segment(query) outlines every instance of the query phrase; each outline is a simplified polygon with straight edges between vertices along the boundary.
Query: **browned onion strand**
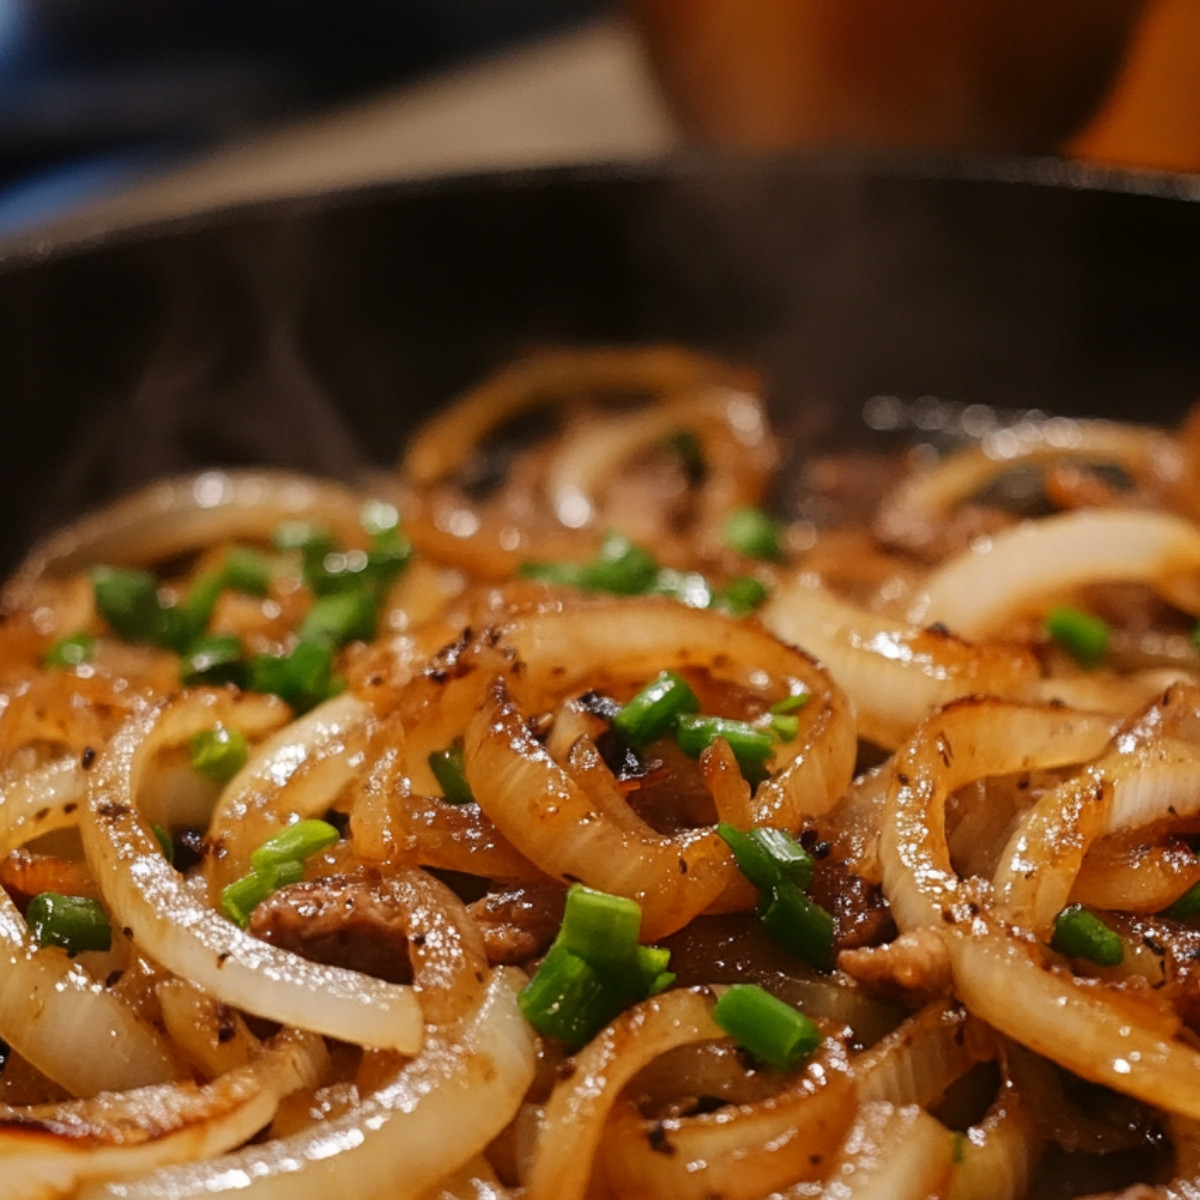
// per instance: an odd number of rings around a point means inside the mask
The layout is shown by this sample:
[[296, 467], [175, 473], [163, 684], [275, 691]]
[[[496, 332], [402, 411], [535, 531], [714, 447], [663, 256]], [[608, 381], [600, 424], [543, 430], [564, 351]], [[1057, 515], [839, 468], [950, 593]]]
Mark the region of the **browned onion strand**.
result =
[[[33, 549], [5, 590], [0, 636], [0, 1039], [0, 1195], [6, 1200], [403, 1200], [712, 1200], [983, 1200], [1078, 1193], [1086, 1177], [1166, 1200], [1200, 1193], [1200, 926], [1185, 911], [1200, 880], [1200, 596], [1199, 407], [1182, 432], [1030, 417], [924, 467], [836, 453], [804, 465], [803, 520], [776, 526], [741, 511], [767, 503], [783, 453], [753, 371], [671, 346], [542, 351], [504, 369], [428, 422], [407, 447], [395, 478], [362, 489], [274, 471], [211, 471], [159, 484], [80, 520]], [[624, 976], [608, 1022], [571, 1048], [536, 1030], [520, 998], [558, 934], [569, 885], [579, 884], [637, 901], [641, 940], [671, 953], [660, 994]], [[85, 571], [94, 564], [148, 567], [162, 583], [151, 609], [199, 600], [232, 549], [258, 553], [269, 584], [228, 578], [205, 631], [235, 636], [244, 656], [302, 651], [321, 673], [301, 708], [238, 686], [186, 687], [166, 627], [118, 637]], [[767, 914], [799, 883], [743, 875], [719, 825], [788, 831], [812, 857], [809, 899], [830, 914], [833, 946], [797, 950]], [[813, 1020], [817, 1047], [785, 1070], [738, 1046], [713, 1016], [726, 987], [753, 982]], [[753, 729], [762, 766], [735, 732], [689, 747], [674, 717], [641, 738], [614, 716], [664, 671], [683, 677], [700, 712]], [[113, 945], [76, 954], [42, 943], [33, 897], [60, 888], [100, 903]], [[326, 821], [327, 844], [275, 875], [255, 851], [298, 821]], [[596, 558], [610, 532], [630, 539], [633, 575], [608, 594]], [[1045, 621], [1053, 607], [1104, 619], [1103, 644], [1080, 647]], [[219, 730], [247, 745], [230, 770], [209, 776], [192, 743]], [[1102, 949], [1061, 936], [1061, 913], [1078, 904], [1108, 928]], [[298, 518], [333, 542], [281, 550], [277, 526]], [[265, 895], [242, 928], [224, 890], [251, 882]], [[396, 512], [415, 555], [400, 567], [401, 540], [369, 524]], [[729, 612], [757, 586], [768, 593], [755, 613]], [[321, 623], [350, 613], [345, 634]]]

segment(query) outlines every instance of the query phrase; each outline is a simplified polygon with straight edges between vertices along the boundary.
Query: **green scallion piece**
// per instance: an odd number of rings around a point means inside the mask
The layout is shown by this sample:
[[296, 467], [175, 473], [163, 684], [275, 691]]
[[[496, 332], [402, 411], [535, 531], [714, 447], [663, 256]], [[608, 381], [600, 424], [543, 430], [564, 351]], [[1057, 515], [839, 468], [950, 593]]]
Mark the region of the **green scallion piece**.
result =
[[1188, 920], [1200, 913], [1200, 883], [1197, 883], [1184, 892], [1178, 899], [1165, 910], [1165, 915], [1178, 920]]
[[300, 630], [301, 642], [326, 642], [334, 647], [358, 640], [369, 640], [374, 636], [378, 617], [378, 605], [373, 595], [363, 589], [323, 595], [315, 602], [303, 621]]
[[758, 911], [759, 921], [770, 937], [792, 953], [819, 970], [832, 970], [835, 960], [835, 930], [832, 916], [794, 884], [782, 879], [763, 895]]
[[336, 827], [320, 819], [303, 819], [288, 826], [253, 851], [251, 857], [251, 864], [255, 871], [264, 872], [269, 868], [290, 861], [301, 861], [336, 843], [341, 835]]
[[88, 663], [92, 660], [94, 650], [95, 638], [88, 633], [77, 633], [57, 640], [46, 650], [42, 657], [42, 665], [48, 668], [71, 668]]
[[780, 561], [783, 556], [783, 530], [781, 524], [764, 512], [755, 508], [744, 508], [731, 512], [724, 525], [723, 535], [726, 545], [747, 557], [769, 561]]
[[200, 731], [189, 740], [190, 762], [193, 769], [209, 780], [222, 785], [228, 782], [245, 765], [248, 755], [247, 741], [242, 731], [219, 725], [211, 729]]
[[619, 986], [622, 976], [636, 961], [642, 913], [636, 901], [575, 884], [569, 887], [562, 924], [556, 942], [586, 961], [604, 976], [614, 978]]
[[462, 741], [457, 741], [450, 746], [430, 753], [427, 761], [443, 793], [443, 797], [448, 804], [459, 805], [473, 803], [475, 799], [466, 777]]
[[612, 719], [612, 727], [625, 741], [635, 746], [642, 746], [661, 736], [671, 728], [681, 713], [698, 713], [700, 705], [695, 693], [685, 680], [676, 673], [664, 671], [652, 682], [637, 693]]
[[183, 600], [172, 610], [174, 627], [172, 641], [176, 648], [182, 649], [202, 634], [208, 625], [220, 596], [226, 585], [223, 571], [204, 573], [195, 579]]
[[1110, 639], [1110, 628], [1104, 620], [1092, 614], [1066, 606], [1057, 606], [1050, 611], [1045, 619], [1045, 628], [1050, 637], [1065, 650], [1080, 665], [1086, 668], [1094, 668], [1102, 662], [1108, 651]]
[[180, 680], [186, 686], [215, 686], [228, 683], [243, 685], [246, 679], [246, 662], [241, 642], [234, 633], [206, 635], [193, 642], [180, 661]]
[[306, 641], [302, 639], [289, 654], [280, 656], [258, 655], [249, 660], [248, 685], [250, 690], [277, 695], [298, 712], [305, 712], [329, 696], [334, 685], [332, 672], [333, 648], [325, 642]]
[[820, 1045], [822, 1035], [814, 1022], [798, 1010], [754, 984], [733, 984], [721, 995], [713, 1009], [713, 1019], [736, 1042], [760, 1059], [780, 1070], [792, 1071]]
[[757, 610], [764, 602], [769, 594], [767, 586], [759, 580], [750, 576], [737, 576], [730, 579], [725, 585], [714, 592], [712, 606], [725, 611], [734, 616], [746, 616]]
[[779, 714], [771, 717], [771, 728], [776, 737], [781, 741], [790, 742], [796, 739], [799, 731], [799, 717], [794, 714]]
[[1056, 951], [1069, 957], [1084, 959], [1103, 966], [1115, 966], [1123, 961], [1123, 944], [1118, 934], [1093, 913], [1078, 904], [1073, 904], [1064, 909], [1056, 916], [1050, 946]]
[[111, 928], [108, 916], [99, 903], [89, 898], [63, 895], [55, 892], [43, 892], [30, 901], [26, 914], [27, 924], [41, 947], [56, 946], [65, 949], [70, 956], [87, 951], [107, 951], [111, 946]]
[[680, 746], [690, 757], [697, 757], [718, 738], [726, 740], [741, 765], [762, 764], [773, 755], [776, 741], [769, 731], [757, 728], [744, 721], [682, 712], [675, 721], [677, 738]]
[[226, 886], [221, 892], [220, 906], [223, 913], [242, 928], [246, 927], [255, 908], [280, 888], [299, 881], [303, 878], [304, 864], [296, 859], [273, 864], [261, 871], [255, 870]]
[[526, 1020], [543, 1035], [556, 1038], [572, 1051], [582, 1046], [614, 1018], [629, 1003], [629, 998], [605, 981], [599, 972], [582, 958], [556, 943], [550, 949], [533, 977], [519, 995], [519, 1007]]
[[271, 564], [264, 555], [248, 547], [233, 546], [226, 555], [221, 574], [225, 586], [232, 590], [254, 596], [262, 596], [267, 593], [273, 576]]
[[788, 882], [805, 891], [811, 886], [814, 874], [813, 859], [788, 831], [761, 826], [744, 833], [723, 822], [717, 825], [717, 832], [728, 844], [743, 875], [761, 891], [768, 892], [782, 882]]
[[157, 581], [151, 572], [138, 569], [98, 566], [91, 573], [95, 605], [98, 612], [118, 636], [127, 641], [142, 642], [161, 642], [164, 634], [163, 607], [159, 599]]
[[769, 712], [773, 715], [783, 715], [796, 713], [811, 701], [811, 693], [788, 694], [770, 706]]
[[621, 533], [609, 533], [603, 540], [598, 557], [592, 562], [585, 565], [581, 577], [581, 585], [584, 589], [622, 595], [638, 595], [647, 593], [654, 585], [659, 569], [658, 563], [649, 552], [633, 543]]
[[667, 969], [670, 958], [670, 949], [663, 947], [639, 945], [636, 949], [636, 961], [641, 984], [639, 991], [647, 997], [657, 995], [666, 990], [675, 982], [676, 975]]

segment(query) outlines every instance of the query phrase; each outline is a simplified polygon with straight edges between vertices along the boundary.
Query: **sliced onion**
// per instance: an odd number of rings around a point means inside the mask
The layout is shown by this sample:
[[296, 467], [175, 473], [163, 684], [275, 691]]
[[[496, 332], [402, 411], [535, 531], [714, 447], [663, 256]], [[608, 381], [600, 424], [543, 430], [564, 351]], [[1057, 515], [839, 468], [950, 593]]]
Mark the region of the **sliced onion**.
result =
[[1080, 510], [1018, 525], [976, 543], [970, 550], [933, 571], [909, 615], [916, 622], [941, 621], [964, 638], [981, 639], [1048, 598], [1091, 583], [1133, 581], [1146, 583], [1189, 614], [1200, 615], [1200, 531], [1188, 520], [1158, 511]]
[[347, 751], [352, 737], [368, 723], [371, 710], [349, 691], [326, 702], [286, 726], [256, 748], [245, 765], [223, 790], [209, 824], [208, 840], [217, 850], [205, 857], [205, 869], [214, 893], [250, 870], [250, 856], [255, 849], [292, 820], [323, 816], [339, 793], [362, 771], [362, 762]]
[[1087, 850], [1097, 837], [1147, 825], [1156, 820], [1186, 818], [1200, 811], [1200, 748], [1169, 740], [1106, 755], [1082, 773], [1044, 795], [1024, 815], [1007, 843], [994, 879], [998, 904], [1008, 919], [1047, 938], [1055, 915], [1065, 906]]
[[755, 823], [794, 828], [831, 807], [850, 784], [856, 748], [853, 716], [843, 692], [807, 653], [778, 639], [753, 621], [734, 621], [713, 612], [691, 609], [653, 596], [618, 601], [585, 601], [558, 611], [518, 616], [503, 627], [503, 643], [513, 646], [523, 664], [518, 691], [521, 701], [535, 712], [583, 686], [602, 686], [612, 680], [647, 682], [663, 671], [699, 666], [764, 692], [773, 687], [776, 695], [806, 695], [797, 740], [778, 745], [771, 777], [756, 790], [752, 801]]
[[234, 1195], [240, 1200], [328, 1200], [332, 1197], [387, 1196], [393, 1200], [414, 1200], [477, 1155], [514, 1117], [535, 1072], [535, 1036], [520, 1014], [516, 999], [526, 977], [516, 969], [499, 968], [489, 977], [481, 1004], [461, 1023], [432, 1030], [420, 1055], [400, 1070], [397, 1077], [343, 1116], [316, 1125], [295, 1134], [211, 1160], [162, 1169], [140, 1178], [114, 1181], [81, 1190], [76, 1200], [167, 1200]]
[[[40, 949], [6, 890], [0, 887], [0, 1035], [38, 1069], [75, 1095], [89, 1096], [104, 1090], [122, 1090], [178, 1078], [182, 1068], [160, 1033], [59, 949]], [[84, 775], [74, 758], [55, 761], [7, 784], [0, 804], [0, 854], [33, 837], [76, 824], [85, 797]], [[99, 1041], [108, 1048], [105, 1054], [94, 1053]]]
[[6, 1198], [63, 1194], [87, 1181], [147, 1170], [166, 1164], [210, 1157], [242, 1144], [269, 1123], [281, 1099], [299, 1087], [315, 1085], [329, 1064], [323, 1040], [313, 1035], [284, 1031], [250, 1061], [202, 1087], [191, 1083], [165, 1084], [122, 1094], [104, 1093], [92, 1099], [18, 1108], [0, 1105], [0, 1161], [3, 1165]]
[[852, 1070], [861, 1100], [884, 1100], [899, 1106], [911, 1104], [928, 1105], [935, 1102], [951, 1085], [976, 1063], [987, 1058], [994, 1049], [986, 1032], [963, 1011], [943, 1001], [935, 1001], [904, 1021], [877, 1044], [853, 1060]]
[[826, 665], [853, 703], [860, 736], [880, 746], [893, 749], [933, 710], [961, 696], [979, 694], [1023, 698], [1042, 670], [1035, 655], [1025, 647], [1004, 643], [971, 644], [940, 628], [923, 628], [868, 612], [832, 595], [803, 572], [784, 580], [760, 613], [764, 621], [780, 638], [803, 646]]
[[1022, 1200], [1034, 1178], [1041, 1151], [1043, 1135], [1012, 1085], [1006, 1082], [999, 1097], [982, 1120], [967, 1130], [960, 1143], [960, 1160], [956, 1165], [947, 1200]]
[[1074, 460], [1119, 464], [1135, 478], [1148, 479], [1161, 487], [1177, 483], [1183, 472], [1182, 456], [1175, 438], [1161, 430], [1101, 421], [1072, 420], [1024, 424], [1016, 428], [1007, 428], [976, 445], [954, 453], [929, 470], [911, 475], [881, 505], [877, 529], [883, 540], [917, 548], [928, 541], [937, 524], [1003, 472], [1025, 464], [1057, 465]]
[[460, 466], [467, 448], [477, 445], [491, 428], [519, 413], [549, 401], [571, 401], [613, 393], [668, 396], [721, 382], [737, 388], [752, 389], [756, 383], [751, 373], [710, 358], [666, 345], [619, 349], [605, 347], [576, 350], [545, 351], [511, 364], [425, 423], [408, 444], [401, 471], [413, 483], [423, 487], [441, 481]]
[[644, 1002], [626, 1011], [591, 1041], [573, 1060], [570, 1075], [557, 1084], [545, 1108], [531, 1174], [526, 1183], [525, 1200], [583, 1200], [606, 1120], [623, 1087], [643, 1066], [672, 1048], [726, 1036], [710, 1015], [714, 998], [707, 989], [677, 989]]
[[6, 589], [5, 600], [8, 605], [18, 605], [42, 576], [63, 576], [99, 562], [132, 565], [159, 562], [209, 545], [238, 540], [267, 540], [280, 522], [303, 517], [328, 528], [347, 544], [359, 544], [365, 537], [359, 519], [363, 498], [342, 485], [304, 475], [278, 471], [211, 471], [156, 483], [87, 516], [51, 536], [28, 555]]
[[346, 1041], [413, 1053], [420, 1047], [423, 1020], [413, 989], [391, 984], [349, 970], [317, 965], [251, 937], [199, 900], [163, 856], [154, 834], [137, 812], [144, 771], [158, 748], [180, 744], [216, 723], [237, 726], [237, 709], [226, 693], [184, 693], [159, 710], [136, 717], [123, 727], [89, 773], [89, 801], [81, 820], [85, 851], [114, 919], [132, 932], [133, 941], [149, 956], [233, 1006], [300, 1028], [331, 1035]]
[[[997, 701], [963, 701], [932, 717], [897, 756], [881, 848], [885, 890], [901, 929], [928, 926], [941, 931], [953, 967], [956, 994], [971, 1011], [1008, 1036], [1084, 1078], [1185, 1116], [1200, 1116], [1200, 1053], [1165, 1034], [1116, 996], [1043, 963], [1040, 943], [1005, 927], [987, 908], [986, 888], [965, 885], [951, 871], [944, 829], [944, 805], [948, 793], [978, 777], [1088, 760], [1094, 756], [1104, 735], [1104, 720], [1056, 709], [1027, 709]], [[1136, 799], [1122, 811], [1139, 810]]]
[[651, 1200], [668, 1195], [673, 1200], [707, 1200], [715, 1195], [732, 1200], [754, 1200], [789, 1184], [823, 1177], [827, 1173], [831, 1148], [839, 1142], [854, 1117], [857, 1104], [856, 1089], [841, 1065], [826, 1054], [815, 1057], [778, 1093], [758, 1102], [727, 1105], [713, 1112], [654, 1121], [643, 1119], [632, 1104], [621, 1105], [612, 1116], [598, 1156], [611, 1192], [631, 1200]]
[[673, 836], [638, 834], [599, 812], [588, 797], [531, 733], [524, 716], [512, 701], [502, 681], [497, 681], [467, 733], [464, 750], [468, 781], [479, 804], [508, 840], [542, 871], [559, 879], [580, 881], [601, 890], [635, 899], [642, 907], [642, 936], [649, 941], [674, 931], [711, 904], [732, 879], [735, 869], [725, 842], [712, 830], [685, 831]]
[[829, 1176], [839, 1200], [922, 1200], [940, 1193], [952, 1170], [953, 1140], [950, 1131], [922, 1108], [913, 1105], [899, 1107], [886, 1102], [872, 1101], [862, 1105], [856, 1119], [833, 1161]]

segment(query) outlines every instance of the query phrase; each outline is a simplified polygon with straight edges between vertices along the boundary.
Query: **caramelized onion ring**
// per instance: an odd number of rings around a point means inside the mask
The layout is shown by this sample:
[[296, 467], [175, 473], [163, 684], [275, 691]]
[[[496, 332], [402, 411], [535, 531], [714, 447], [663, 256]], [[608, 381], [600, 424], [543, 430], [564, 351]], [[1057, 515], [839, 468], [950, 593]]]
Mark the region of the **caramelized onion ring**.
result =
[[244, 727], [247, 722], [226, 693], [184, 693], [165, 706], [136, 717], [123, 727], [89, 773], [89, 800], [81, 820], [85, 851], [115, 920], [130, 930], [144, 952], [176, 973], [198, 983], [226, 1003], [278, 1021], [352, 1042], [413, 1053], [421, 1046], [423, 1019], [413, 989], [386, 983], [349, 970], [319, 966], [252, 938], [198, 899], [163, 856], [156, 837], [137, 811], [144, 772], [158, 747], [179, 744], [217, 723]]

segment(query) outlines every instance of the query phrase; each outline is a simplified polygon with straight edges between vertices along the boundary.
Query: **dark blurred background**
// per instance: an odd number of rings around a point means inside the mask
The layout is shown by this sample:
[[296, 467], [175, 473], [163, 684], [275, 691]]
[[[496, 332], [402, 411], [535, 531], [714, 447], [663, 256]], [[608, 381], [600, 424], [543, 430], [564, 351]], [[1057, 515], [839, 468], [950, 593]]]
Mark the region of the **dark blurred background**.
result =
[[414, 80], [437, 69], [499, 50], [537, 34], [563, 29], [614, 7], [605, 0], [0, 0], [0, 228], [64, 206], [133, 173], [172, 163], [197, 150], [271, 122], [305, 114], [384, 86]]

